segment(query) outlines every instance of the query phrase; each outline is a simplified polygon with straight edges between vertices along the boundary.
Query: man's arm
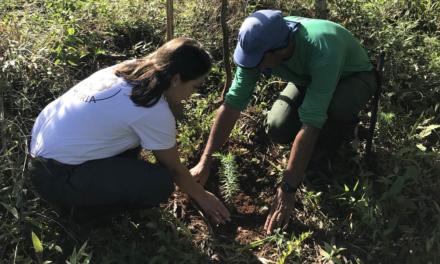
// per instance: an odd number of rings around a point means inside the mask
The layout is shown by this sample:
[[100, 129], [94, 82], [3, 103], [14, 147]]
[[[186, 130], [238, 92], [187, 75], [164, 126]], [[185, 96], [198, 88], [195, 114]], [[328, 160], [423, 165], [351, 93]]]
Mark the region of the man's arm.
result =
[[212, 159], [212, 154], [220, 149], [225, 142], [229, 136], [234, 126], [240, 115], [240, 111], [233, 108], [225, 104], [223, 104], [218, 110], [212, 127], [210, 133], [206, 146], [198, 164], [193, 168], [191, 169], [191, 173], [196, 179], [199, 182], [203, 185], [205, 184], [209, 176], [209, 172]]
[[307, 125], [303, 125], [296, 137], [292, 145], [292, 146], [288, 163], [284, 173], [283, 180], [291, 186], [297, 187], [302, 181], [304, 177], [305, 171], [308, 164], [313, 153], [314, 147], [316, 142], [319, 135], [320, 129]]
[[[315, 144], [319, 135], [320, 129], [307, 125], [303, 125], [293, 142], [288, 163], [283, 176], [283, 180], [293, 187], [298, 187], [304, 178], [305, 171], [313, 152]], [[274, 228], [281, 227], [288, 223], [292, 209], [293, 211], [295, 200], [294, 193], [286, 193], [278, 186], [276, 196], [271, 207], [270, 211], [265, 223], [264, 228], [268, 234], [271, 234]]]

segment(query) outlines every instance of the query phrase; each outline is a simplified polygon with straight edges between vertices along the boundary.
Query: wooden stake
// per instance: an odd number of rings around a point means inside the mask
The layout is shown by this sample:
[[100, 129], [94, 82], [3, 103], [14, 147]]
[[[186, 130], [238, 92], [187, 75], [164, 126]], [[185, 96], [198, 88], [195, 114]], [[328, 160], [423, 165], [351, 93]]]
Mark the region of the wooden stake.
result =
[[221, 23], [223, 38], [223, 58], [226, 76], [226, 81], [225, 81], [222, 93], [221, 100], [224, 101], [225, 96], [227, 93], [231, 84], [232, 80], [232, 72], [230, 62], [229, 36], [229, 32], [227, 24], [228, 2], [227, 0], [222, 0], [221, 11]]
[[167, 41], [171, 41], [169, 40], [173, 39], [174, 33], [174, 27], [173, 8], [173, 0], [167, 0], [167, 7], [166, 11], [167, 19], [167, 32], [166, 30], [167, 36]]
[[327, 5], [327, 1], [325, 0], [315, 0], [315, 7], [316, 17], [322, 19], [327, 19], [328, 13]]
[[376, 67], [377, 88], [373, 98], [372, 105], [370, 124], [369, 131], [366, 144], [366, 156], [369, 161], [371, 158], [371, 151], [374, 134], [375, 129], [377, 120], [377, 115], [380, 97], [382, 93], [382, 77], [385, 57], [385, 53], [381, 52], [379, 56], [378, 61]]

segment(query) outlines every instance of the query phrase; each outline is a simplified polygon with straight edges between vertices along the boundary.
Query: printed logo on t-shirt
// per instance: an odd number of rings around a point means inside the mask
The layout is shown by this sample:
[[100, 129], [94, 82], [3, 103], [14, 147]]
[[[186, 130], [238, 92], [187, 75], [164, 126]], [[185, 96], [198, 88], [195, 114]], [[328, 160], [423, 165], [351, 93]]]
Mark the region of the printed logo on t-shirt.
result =
[[98, 74], [94, 76], [94, 75], [82, 81], [75, 86], [71, 90], [72, 94], [76, 99], [86, 103], [98, 103], [96, 102], [110, 99], [118, 94], [122, 91], [122, 88], [112, 89], [115, 83], [117, 83], [118, 79], [115, 75], [112, 76], [108, 74], [103, 74], [103, 72], [98, 72]]

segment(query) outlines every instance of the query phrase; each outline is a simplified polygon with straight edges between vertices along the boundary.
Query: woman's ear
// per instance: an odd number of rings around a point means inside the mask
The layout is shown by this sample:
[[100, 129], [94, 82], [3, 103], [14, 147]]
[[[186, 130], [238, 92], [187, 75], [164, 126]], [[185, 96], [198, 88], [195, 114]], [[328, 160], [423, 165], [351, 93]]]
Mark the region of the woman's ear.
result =
[[174, 88], [180, 86], [181, 82], [181, 78], [179, 73], [177, 73], [173, 75], [170, 82], [170, 88]]

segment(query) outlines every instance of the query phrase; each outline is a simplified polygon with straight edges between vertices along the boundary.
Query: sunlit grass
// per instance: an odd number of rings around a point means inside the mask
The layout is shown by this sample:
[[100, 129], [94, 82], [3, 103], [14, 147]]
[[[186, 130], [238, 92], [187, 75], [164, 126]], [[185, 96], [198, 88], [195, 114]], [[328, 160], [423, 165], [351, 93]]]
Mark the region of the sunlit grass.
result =
[[[297, 204], [287, 233], [280, 230], [274, 234], [244, 245], [235, 244], [235, 233], [227, 237], [217, 236], [216, 231], [200, 228], [204, 221], [193, 208], [184, 207], [173, 201], [162, 209], [126, 215], [114, 220], [110, 227], [82, 233], [36, 196], [26, 178], [26, 151], [34, 119], [44, 106], [91, 72], [122, 60], [117, 56], [136, 57], [146, 55], [163, 43], [165, 35], [165, 1], [124, 0], [120, 1], [21, 1], [5, 0], [0, 2], [0, 77], [3, 90], [4, 116], [0, 121], [6, 137], [5, 148], [0, 156], [0, 256], [5, 263], [65, 263], [144, 263], [203, 263], [221, 261], [226, 249], [228, 263], [244, 263], [251, 254], [280, 263], [339, 263], [389, 263], [393, 262], [436, 263], [440, 261], [440, 199], [438, 195], [440, 167], [440, 106], [439, 99], [440, 71], [440, 5], [434, 1], [339, 1], [330, 3], [330, 18], [344, 25], [360, 38], [374, 60], [379, 50], [386, 51], [385, 73], [378, 124], [374, 147], [376, 159], [373, 165], [367, 163], [362, 155], [365, 142], [359, 141], [356, 155], [347, 151], [335, 158], [332, 177], [308, 178], [297, 194]], [[221, 32], [218, 19], [219, 9], [212, 1], [176, 1], [176, 35], [195, 37], [208, 48], [215, 61], [213, 71], [199, 93], [186, 103], [187, 119], [179, 125], [179, 145], [184, 162], [189, 166], [196, 162], [206, 142], [223, 84], [221, 45]], [[246, 186], [239, 186], [257, 196], [259, 213], [265, 205], [285, 164], [289, 146], [264, 145], [260, 134], [265, 114], [284, 83], [263, 80], [252, 98], [250, 107], [232, 133], [229, 152], [236, 156], [236, 174], [247, 176]], [[244, 17], [255, 9], [269, 7], [281, 7], [285, 14], [305, 15], [313, 13], [313, 1], [230, 1], [231, 48], [235, 46], [237, 29]], [[178, 215], [179, 210], [190, 212], [185, 216]], [[363, 118], [368, 120], [368, 108]]]

